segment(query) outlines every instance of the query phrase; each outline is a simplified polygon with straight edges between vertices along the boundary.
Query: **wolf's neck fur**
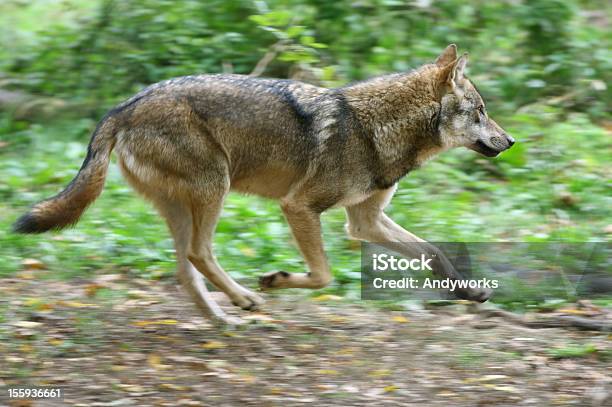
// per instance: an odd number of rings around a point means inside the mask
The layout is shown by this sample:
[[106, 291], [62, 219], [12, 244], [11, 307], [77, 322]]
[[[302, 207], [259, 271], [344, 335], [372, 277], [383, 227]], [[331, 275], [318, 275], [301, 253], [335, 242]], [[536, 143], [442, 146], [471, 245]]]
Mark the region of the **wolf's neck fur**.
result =
[[440, 105], [437, 95], [437, 83], [435, 79], [435, 68], [424, 67], [419, 70], [404, 74], [391, 74], [353, 85], [344, 89], [347, 100], [367, 134], [372, 140], [380, 161], [381, 184], [390, 186], [414, 168], [419, 166], [429, 158], [442, 150], [442, 146], [437, 127]]

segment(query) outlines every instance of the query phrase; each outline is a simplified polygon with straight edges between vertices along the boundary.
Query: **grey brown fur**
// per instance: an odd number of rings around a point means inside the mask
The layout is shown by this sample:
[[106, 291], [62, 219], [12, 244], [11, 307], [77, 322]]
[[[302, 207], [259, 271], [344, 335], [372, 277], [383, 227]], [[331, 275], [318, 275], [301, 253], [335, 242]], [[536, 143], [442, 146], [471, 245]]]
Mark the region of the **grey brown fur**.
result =
[[[435, 62], [408, 73], [392, 74], [342, 88], [328, 89], [290, 80], [259, 79], [236, 75], [203, 75], [178, 78], [152, 85], [108, 113], [93, 134], [85, 161], [77, 176], [66, 189], [54, 197], [39, 203], [15, 223], [15, 231], [26, 233], [37, 233], [74, 224], [86, 208], [101, 192], [113, 147], [124, 176], [135, 189], [153, 202], [167, 222], [175, 240], [179, 279], [202, 311], [211, 317], [232, 323], [241, 321], [227, 316], [211, 299], [202, 276], [228, 295], [235, 304], [245, 309], [251, 309], [264, 302], [260, 296], [236, 283], [219, 265], [212, 251], [212, 236], [226, 196], [232, 190], [278, 200], [308, 267], [308, 273], [296, 274], [277, 272], [262, 277], [260, 283], [263, 289], [294, 287], [319, 288], [329, 284], [331, 275], [323, 248], [319, 219], [320, 213], [331, 207], [345, 206], [348, 218], [347, 231], [351, 237], [382, 243], [403, 242], [404, 255], [415, 255], [415, 242], [430, 253], [438, 250], [396, 224], [382, 212], [394, 193], [398, 180], [436, 154], [450, 148], [465, 146], [491, 157], [513, 145], [513, 141], [486, 113], [482, 99], [464, 73], [467, 55], [457, 58], [455, 45], [450, 45]], [[462, 278], [441, 254], [435, 274], [451, 278]], [[466, 290], [458, 293], [465, 298], [484, 301], [491, 293], [480, 290]]]

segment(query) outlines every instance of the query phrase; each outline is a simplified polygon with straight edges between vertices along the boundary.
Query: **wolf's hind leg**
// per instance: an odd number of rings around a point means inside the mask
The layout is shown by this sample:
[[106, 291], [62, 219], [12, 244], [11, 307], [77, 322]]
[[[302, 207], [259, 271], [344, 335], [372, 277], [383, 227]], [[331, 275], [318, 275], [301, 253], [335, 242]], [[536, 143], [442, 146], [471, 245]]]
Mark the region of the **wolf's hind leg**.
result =
[[177, 277], [182, 286], [192, 299], [198, 308], [207, 318], [228, 324], [235, 325], [245, 323], [239, 318], [227, 315], [214, 300], [207, 288], [202, 275], [198, 272], [187, 258], [189, 245], [191, 241], [192, 231], [192, 220], [190, 211], [180, 202], [170, 202], [159, 198], [155, 203], [161, 214], [165, 217], [174, 239], [177, 262]]
[[197, 269], [201, 273], [228, 296], [234, 304], [243, 309], [250, 310], [265, 302], [260, 296], [241, 286], [224, 271], [217, 261], [214, 255], [212, 245], [213, 234], [222, 209], [223, 202], [227, 193], [227, 189], [215, 191], [209, 187], [206, 199], [192, 204], [191, 212], [192, 226], [193, 230], [188, 258]]
[[316, 289], [325, 287], [331, 281], [332, 277], [325, 254], [321, 235], [320, 214], [298, 204], [288, 203], [282, 203], [282, 210], [291, 228], [293, 235], [308, 266], [309, 273], [289, 273], [282, 271], [267, 273], [260, 278], [260, 285], [263, 289], [280, 288], [307, 288]]

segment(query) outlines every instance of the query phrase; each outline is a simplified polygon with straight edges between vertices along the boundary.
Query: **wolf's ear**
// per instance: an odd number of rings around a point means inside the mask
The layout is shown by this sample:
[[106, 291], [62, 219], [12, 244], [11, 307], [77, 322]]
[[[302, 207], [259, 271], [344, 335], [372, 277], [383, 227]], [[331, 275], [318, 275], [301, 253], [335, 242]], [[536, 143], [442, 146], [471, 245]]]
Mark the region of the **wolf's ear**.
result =
[[462, 56], [450, 63], [443, 67], [440, 73], [440, 81], [443, 86], [444, 91], [447, 92], [454, 91], [456, 87], [461, 86], [465, 78], [464, 73], [468, 58], [468, 54], [464, 53]]
[[435, 61], [435, 64], [442, 67], [456, 60], [457, 58], [457, 48], [455, 44], [449, 44], [445, 49], [437, 58]]

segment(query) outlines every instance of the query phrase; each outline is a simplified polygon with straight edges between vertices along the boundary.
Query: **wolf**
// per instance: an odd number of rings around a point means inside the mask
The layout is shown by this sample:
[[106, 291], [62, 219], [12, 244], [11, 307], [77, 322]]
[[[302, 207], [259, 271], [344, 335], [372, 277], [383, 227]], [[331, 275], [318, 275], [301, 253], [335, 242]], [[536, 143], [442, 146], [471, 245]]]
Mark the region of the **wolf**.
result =
[[[177, 277], [202, 313], [214, 320], [237, 325], [242, 319], [226, 314], [212, 298], [205, 283], [205, 278], [230, 298], [233, 304], [250, 311], [265, 302], [261, 295], [237, 283], [219, 264], [212, 249], [213, 235], [227, 194], [231, 191], [277, 199], [307, 266], [307, 273], [272, 272], [262, 276], [258, 283], [263, 290], [282, 288], [323, 288], [333, 279], [323, 246], [319, 215], [331, 207], [345, 207], [347, 219], [346, 229], [350, 238], [398, 246], [403, 255], [417, 258], [423, 251], [436, 256], [435, 275], [456, 280], [464, 278], [437, 248], [404, 229], [384, 214], [400, 179], [440, 152], [463, 146], [491, 158], [514, 145], [514, 139], [489, 117], [483, 99], [466, 74], [467, 53], [458, 57], [456, 45], [450, 44], [435, 61], [409, 72], [390, 74], [338, 88], [329, 89], [291, 80], [264, 79], [230, 74], [185, 76], [156, 83], [109, 111], [93, 131], [84, 162], [75, 178], [58, 194], [33, 206], [30, 211], [15, 221], [14, 230], [20, 233], [40, 233], [73, 225], [103, 189], [111, 152], [114, 148], [122, 174], [135, 190], [152, 202], [167, 223], [174, 240], [177, 263]], [[470, 288], [456, 292], [459, 297], [481, 302], [489, 299], [490, 291]]]

